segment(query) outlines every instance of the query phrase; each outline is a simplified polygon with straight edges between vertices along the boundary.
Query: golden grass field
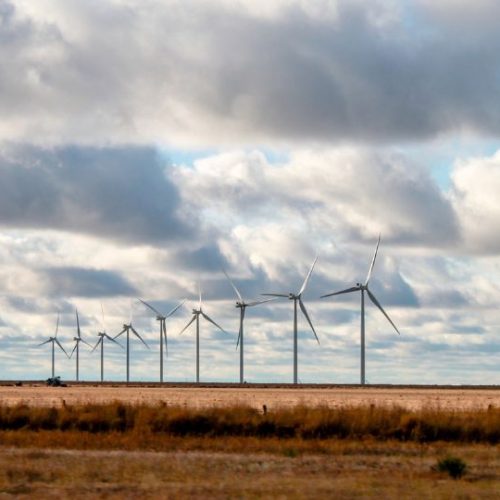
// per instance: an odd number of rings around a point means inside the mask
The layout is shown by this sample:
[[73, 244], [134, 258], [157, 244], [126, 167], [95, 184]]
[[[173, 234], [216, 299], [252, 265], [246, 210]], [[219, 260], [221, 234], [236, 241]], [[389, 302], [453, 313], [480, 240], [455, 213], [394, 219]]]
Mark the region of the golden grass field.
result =
[[[500, 390], [495, 388], [342, 387], [315, 387], [157, 386], [114, 384], [95, 387], [87, 384], [56, 388], [25, 384], [21, 387], [0, 386], [0, 497], [33, 498], [314, 498], [498, 498], [500, 489]], [[458, 457], [468, 466], [462, 479], [452, 479], [447, 473], [436, 470], [438, 461], [448, 456]]]
[[500, 388], [428, 388], [389, 386], [385, 387], [369, 386], [327, 386], [319, 388], [314, 386], [276, 386], [262, 387], [257, 385], [248, 387], [215, 385], [197, 386], [188, 384], [177, 386], [170, 384], [149, 386], [149, 384], [71, 384], [67, 387], [46, 387], [43, 383], [37, 384], [30, 383], [19, 387], [12, 385], [0, 386], [0, 402], [4, 404], [14, 404], [23, 403], [34, 406], [47, 406], [60, 405], [63, 400], [68, 404], [87, 403], [107, 403], [111, 401], [121, 401], [127, 403], [152, 403], [165, 402], [172, 405], [198, 408], [244, 404], [260, 409], [264, 404], [270, 407], [292, 407], [299, 404], [310, 406], [324, 405], [333, 408], [373, 404], [377, 406], [399, 406], [409, 409], [417, 409], [425, 407], [439, 407], [445, 409], [483, 409], [489, 406], [500, 407]]

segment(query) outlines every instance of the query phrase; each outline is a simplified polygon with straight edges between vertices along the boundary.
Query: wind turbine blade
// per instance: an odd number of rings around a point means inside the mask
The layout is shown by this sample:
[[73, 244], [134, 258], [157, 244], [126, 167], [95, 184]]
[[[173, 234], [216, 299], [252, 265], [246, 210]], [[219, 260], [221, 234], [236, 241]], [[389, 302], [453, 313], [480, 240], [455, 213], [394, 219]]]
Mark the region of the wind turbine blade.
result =
[[222, 327], [221, 327], [213, 320], [207, 315], [203, 312], [201, 312], [202, 316], [208, 321], [214, 325], [222, 331], [222, 332], [227, 333]]
[[79, 316], [77, 308], [76, 310], [76, 314], [77, 326], [77, 330], [78, 338], [81, 338], [81, 333], [80, 329]]
[[138, 300], [152, 311], [158, 316], [163, 316], [158, 310], [151, 305], [145, 301], [139, 298]]
[[281, 297], [288, 298], [289, 296], [288, 294], [284, 294], [268, 293], [263, 293], [260, 295], [264, 296], [277, 297], [275, 298]]
[[201, 309], [202, 305], [202, 300], [201, 285], [199, 281], [198, 282], [199, 299], [199, 309]]
[[[116, 339], [117, 338], [122, 335], [122, 334], [126, 332], [126, 329], [123, 329], [122, 331], [113, 337], [112, 340]], [[107, 337], [111, 338], [112, 337], [110, 337], [106, 334]]]
[[225, 270], [223, 270], [223, 272], [231, 285], [237, 296], [240, 302], [243, 302], [243, 299], [239, 291]]
[[93, 348], [92, 348], [91, 352], [94, 352], [96, 349], [100, 344], [103, 340], [103, 336], [100, 336], [99, 340], [97, 342]]
[[133, 300], [134, 299], [130, 298], [130, 302], [129, 317], [129, 323], [127, 324], [131, 325], [133, 320]]
[[118, 345], [123, 349], [123, 347], [120, 343], [115, 340], [115, 338], [110, 337], [108, 334], [104, 333], [104, 336], [107, 338], [111, 341]]
[[183, 333], [195, 320], [196, 319], [196, 315], [193, 315], [193, 316], [186, 326], [183, 328], [179, 334], [179, 335]]
[[277, 299], [277, 297], [274, 297], [272, 298], [259, 301], [250, 302], [245, 304], [247, 307], [251, 307], [265, 303], [273, 301]]
[[393, 322], [373, 294], [369, 289], [366, 289], [367, 293], [372, 302], [377, 306], [387, 319], [394, 328], [398, 334], [399, 335], [401, 334]]
[[60, 320], [60, 316], [59, 311], [57, 315], [57, 319], [55, 333], [54, 337], [57, 337], [59, 325]]
[[237, 342], [236, 346], [236, 350], [237, 350], [241, 339], [242, 333], [243, 325], [246, 309], [247, 308], [243, 307], [241, 309], [241, 316], [240, 327]]
[[162, 332], [164, 338], [165, 350], [165, 354], [167, 358], [168, 356], [168, 347], [167, 332], [165, 323], [163, 321]]
[[302, 301], [300, 297], [299, 300], [299, 305], [302, 312], [306, 318], [313, 332], [318, 343], [319, 344], [320, 342], [313, 325], [305, 307], [304, 303]]
[[52, 340], [53, 339], [49, 339], [37, 345], [39, 347], [51, 342]]
[[371, 263], [367, 276], [365, 283], [365, 287], [369, 283], [372, 273], [377, 255], [381, 237], [380, 233], [379, 236], [377, 244]]
[[86, 341], [83, 339], [79, 340], [88, 346], [88, 347], [92, 347], [91, 344], [90, 344]]
[[57, 338], [54, 338], [54, 340], [59, 347], [65, 354], [68, 358], [69, 358], [69, 357], [66, 351]]
[[149, 347], [148, 345], [140, 335], [135, 329], [132, 325], [131, 328], [131, 329], [134, 334], [138, 337], [145, 346], [149, 349]]
[[318, 259], [318, 257], [317, 255], [306, 277], [300, 290], [298, 294], [300, 297], [305, 290], [307, 286], [311, 275], [313, 271], [315, 265]]
[[353, 287], [340, 291], [327, 294], [321, 296], [320, 298], [324, 298], [337, 295], [349, 293], [360, 290], [362, 289], [358, 286], [354, 287]]
[[73, 349], [70, 354], [69, 358], [70, 358], [71, 360], [72, 356], [76, 350], [77, 348], [77, 343], [75, 343], [75, 345]]
[[106, 328], [104, 312], [102, 300], [100, 303], [101, 307], [102, 319], [102, 327], [104, 332], [106, 332], [107, 329]]
[[186, 301], [186, 299], [183, 299], [180, 303], [169, 312], [165, 317], [166, 318], [167, 318], [173, 315]]

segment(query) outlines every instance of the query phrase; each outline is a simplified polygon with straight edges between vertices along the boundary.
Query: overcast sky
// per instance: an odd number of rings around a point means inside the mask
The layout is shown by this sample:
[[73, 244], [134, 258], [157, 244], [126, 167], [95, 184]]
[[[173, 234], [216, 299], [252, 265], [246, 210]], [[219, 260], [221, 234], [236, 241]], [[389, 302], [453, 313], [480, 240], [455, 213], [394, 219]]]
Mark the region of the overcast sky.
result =
[[[238, 318], [233, 290], [221, 270], [226, 269], [247, 300], [268, 292], [298, 292], [316, 254], [319, 258], [304, 298], [321, 343], [317, 344], [304, 318], [299, 316], [299, 379], [304, 382], [359, 382], [359, 296], [354, 294], [320, 300], [318, 296], [351, 286], [365, 279], [379, 233], [382, 237], [371, 288], [400, 330], [400, 337], [373, 304], [366, 305], [367, 379], [370, 383], [500, 383], [500, 64], [499, 3], [494, 0], [209, 0], [0, 0], [0, 379], [43, 379], [50, 375], [50, 346], [36, 346], [54, 333], [58, 313], [61, 318], [58, 339], [71, 352], [76, 325], [75, 308], [79, 310], [84, 338], [93, 345], [100, 330], [116, 335], [130, 318], [152, 349], [132, 340], [131, 379], [158, 380], [158, 324], [136, 298], [141, 297], [166, 312], [184, 298], [188, 301], [167, 324], [169, 336], [168, 380], [194, 380], [194, 330], [178, 333], [190, 319], [200, 281], [206, 310], [228, 333], [201, 323], [201, 380], [237, 381], [239, 372], [236, 345]], [[292, 381], [292, 302], [285, 300], [247, 310], [246, 327], [246, 381]], [[126, 355], [117, 345], [106, 345], [105, 378], [124, 380]], [[81, 377], [90, 381], [99, 377], [99, 356], [86, 350], [81, 355]], [[74, 378], [74, 361], [56, 352], [56, 372], [66, 379]]]

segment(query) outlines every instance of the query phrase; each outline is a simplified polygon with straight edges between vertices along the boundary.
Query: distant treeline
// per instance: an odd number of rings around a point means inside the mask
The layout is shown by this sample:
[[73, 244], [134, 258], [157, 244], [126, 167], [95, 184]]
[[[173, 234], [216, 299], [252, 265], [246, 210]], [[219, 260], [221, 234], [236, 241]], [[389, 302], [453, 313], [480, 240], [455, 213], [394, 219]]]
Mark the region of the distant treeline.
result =
[[456, 442], [470, 442], [498, 444], [500, 440], [500, 408], [491, 407], [485, 410], [459, 411], [432, 408], [412, 411], [398, 407], [393, 408], [370, 406], [337, 409], [301, 406], [268, 410], [264, 408], [260, 410], [245, 406], [221, 407], [197, 409], [166, 405], [127, 404], [120, 402], [103, 404], [81, 404], [47, 408], [24, 405], [10, 406], [0, 406], [0, 436], [5, 443], [5, 436], [13, 437], [16, 433], [35, 432], [66, 434], [109, 435], [159, 436], [210, 438], [235, 437], [291, 439], [310, 440], [349, 439], [395, 440], [422, 443], [439, 441]]

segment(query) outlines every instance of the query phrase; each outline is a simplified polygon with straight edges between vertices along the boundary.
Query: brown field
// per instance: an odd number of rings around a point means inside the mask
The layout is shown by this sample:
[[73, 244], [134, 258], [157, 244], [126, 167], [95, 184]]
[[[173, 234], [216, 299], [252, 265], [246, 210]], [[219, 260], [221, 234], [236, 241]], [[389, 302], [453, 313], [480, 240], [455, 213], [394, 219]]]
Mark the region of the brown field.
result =
[[356, 386], [265, 386], [240, 386], [206, 385], [202, 386], [166, 384], [162, 386], [150, 384], [68, 384], [68, 387], [47, 387], [42, 384], [29, 383], [19, 387], [8, 385], [0, 386], [0, 404], [11, 404], [23, 403], [33, 406], [59, 406], [63, 400], [68, 404], [89, 403], [106, 403], [112, 401], [153, 404], [161, 402], [171, 405], [198, 408], [244, 404], [256, 408], [261, 408], [265, 404], [268, 408], [291, 407], [298, 405], [316, 406], [320, 405], [332, 408], [340, 408], [348, 406], [363, 406], [372, 404], [376, 406], [398, 406], [410, 409], [417, 409], [431, 407], [446, 409], [484, 409], [490, 407], [500, 407], [500, 388], [452, 387]]
[[[204, 386], [141, 384], [72, 385], [60, 388], [49, 388], [40, 384], [24, 383], [22, 387], [0, 386], [0, 497], [35, 498], [302, 498], [497, 498], [500, 485], [500, 388], [312, 386]], [[466, 473], [460, 480], [436, 469], [437, 462], [447, 456], [458, 457], [467, 464]]]
[[[177, 451], [154, 452], [142, 451], [78, 451], [45, 449], [41, 450], [0, 448], [0, 497], [5, 498], [167, 498], [286, 498], [309, 499], [314, 498], [445, 499], [497, 499], [500, 488], [500, 455], [495, 447], [448, 445], [419, 446], [408, 444], [351, 443], [340, 443], [328, 454], [298, 454], [291, 448], [280, 453], [268, 453]], [[432, 470], [437, 459], [448, 454], [462, 457], [469, 465], [469, 471], [461, 480], [453, 480], [446, 475]]]

